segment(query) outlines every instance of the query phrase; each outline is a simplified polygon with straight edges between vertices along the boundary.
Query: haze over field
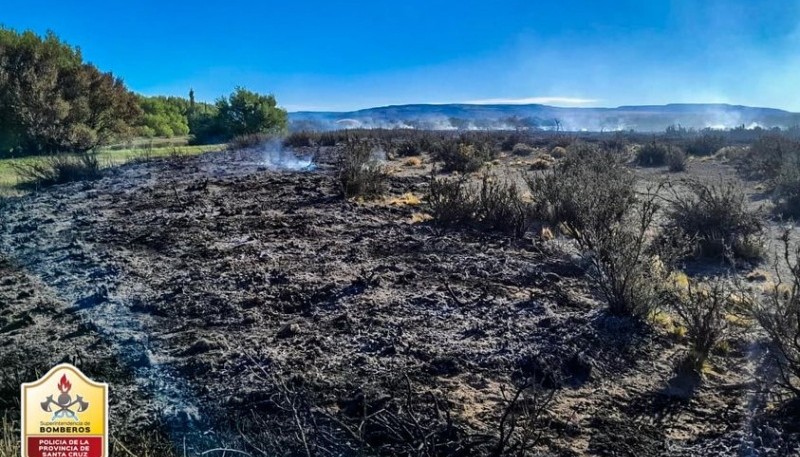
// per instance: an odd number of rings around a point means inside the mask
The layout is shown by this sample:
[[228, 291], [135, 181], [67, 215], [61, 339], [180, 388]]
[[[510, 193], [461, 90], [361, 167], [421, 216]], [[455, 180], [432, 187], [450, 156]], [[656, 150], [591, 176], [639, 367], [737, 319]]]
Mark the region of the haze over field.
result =
[[612, 131], [633, 130], [645, 132], [663, 131], [671, 125], [694, 129], [773, 128], [790, 128], [800, 125], [800, 114], [782, 110], [718, 104], [676, 104], [656, 106], [626, 106], [615, 108], [567, 108], [536, 104], [443, 104], [439, 105], [405, 105], [381, 107], [349, 112], [295, 112], [289, 114], [290, 126], [293, 130], [332, 130], [350, 128], [413, 128], [443, 130], [513, 130], [517, 129], [577, 131]]

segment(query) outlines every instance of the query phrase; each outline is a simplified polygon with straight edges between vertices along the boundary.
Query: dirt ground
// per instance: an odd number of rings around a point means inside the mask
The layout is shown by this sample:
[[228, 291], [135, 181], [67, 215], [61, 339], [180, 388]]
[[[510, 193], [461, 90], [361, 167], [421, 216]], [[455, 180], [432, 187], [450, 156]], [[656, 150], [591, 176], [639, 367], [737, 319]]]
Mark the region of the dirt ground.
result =
[[[313, 170], [287, 171], [268, 168], [258, 154], [222, 152], [119, 167], [99, 181], [61, 186], [3, 202], [0, 239], [0, 407], [11, 421], [18, 419], [19, 382], [32, 381], [59, 361], [73, 362], [93, 378], [110, 382], [113, 455], [195, 455], [217, 449], [234, 449], [254, 455], [369, 455], [369, 432], [348, 428], [354, 416], [393, 411], [396, 425], [400, 416], [452, 423], [456, 434], [473, 437], [476, 444], [459, 448], [462, 456], [493, 447], [510, 394], [523, 378], [539, 380], [538, 394], [553, 397], [534, 425], [540, 435], [535, 448], [544, 455], [652, 456], [666, 455], [798, 455], [800, 433], [796, 411], [776, 409], [774, 399], [761, 392], [773, 381], [762, 343], [748, 335], [732, 336], [727, 354], [714, 354], [703, 381], [675, 375], [675, 366], [685, 351], [683, 341], [660, 328], [650, 332], [628, 321], [607, 315], [587, 281], [579, 258], [559, 239], [546, 242], [533, 234], [520, 239], [458, 230], [441, 234], [418, 216], [425, 210], [410, 199], [390, 200], [408, 193], [423, 197], [430, 168], [391, 161], [390, 198], [376, 202], [344, 201], [338, 194], [330, 155], [321, 153]], [[735, 176], [728, 164], [695, 160], [680, 177]], [[525, 159], [503, 158], [497, 167], [528, 168]], [[756, 183], [746, 183], [756, 205], [761, 201]], [[648, 180], [665, 171], [637, 170]]]

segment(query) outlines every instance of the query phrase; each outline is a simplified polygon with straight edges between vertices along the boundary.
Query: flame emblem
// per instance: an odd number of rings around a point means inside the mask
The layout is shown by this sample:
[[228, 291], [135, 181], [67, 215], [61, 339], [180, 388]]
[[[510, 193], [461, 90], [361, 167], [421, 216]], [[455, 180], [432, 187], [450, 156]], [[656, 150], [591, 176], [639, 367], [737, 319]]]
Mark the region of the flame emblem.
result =
[[[52, 419], [54, 421], [61, 419], [71, 419], [77, 421], [78, 419], [77, 412], [82, 412], [89, 408], [89, 403], [83, 400], [82, 396], [78, 395], [74, 401], [69, 393], [72, 385], [64, 373], [60, 379], [57, 385], [60, 395], [54, 400], [52, 395], [48, 396], [41, 404], [41, 408], [47, 412], [53, 412], [52, 407], [54, 406], [57, 408]], [[77, 411], [71, 409], [77, 405]]]
[[63, 374], [58, 384], [58, 388], [60, 392], [64, 393], [68, 393], [71, 388], [71, 384], [68, 380], [66, 376], [66, 374]]

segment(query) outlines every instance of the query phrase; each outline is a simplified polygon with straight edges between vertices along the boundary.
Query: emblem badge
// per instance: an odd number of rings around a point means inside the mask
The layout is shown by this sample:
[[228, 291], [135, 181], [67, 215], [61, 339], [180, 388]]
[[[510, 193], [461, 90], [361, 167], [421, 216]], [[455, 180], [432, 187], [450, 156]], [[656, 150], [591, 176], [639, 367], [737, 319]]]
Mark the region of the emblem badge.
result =
[[35, 382], [22, 384], [21, 410], [22, 457], [106, 457], [108, 445], [108, 384], [93, 382], [75, 367], [69, 364], [62, 364], [53, 368], [43, 377]]

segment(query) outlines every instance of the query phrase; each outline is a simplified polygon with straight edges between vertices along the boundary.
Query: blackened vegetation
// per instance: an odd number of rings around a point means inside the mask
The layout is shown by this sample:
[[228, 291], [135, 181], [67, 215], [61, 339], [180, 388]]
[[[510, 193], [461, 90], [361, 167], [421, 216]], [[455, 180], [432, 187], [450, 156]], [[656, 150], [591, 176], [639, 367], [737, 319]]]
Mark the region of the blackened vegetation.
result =
[[338, 178], [342, 194], [348, 198], [358, 196], [368, 198], [374, 198], [381, 195], [385, 191], [386, 172], [380, 158], [376, 157], [373, 146], [367, 141], [352, 138], [346, 142], [342, 149], [337, 167]]
[[500, 400], [495, 411], [491, 415], [490, 428], [480, 431], [461, 420], [453, 401], [405, 373], [380, 379], [377, 383], [355, 388], [341, 396], [334, 404], [328, 404], [301, 378], [283, 379], [257, 367], [255, 377], [262, 385], [269, 386], [270, 392], [262, 395], [261, 407], [239, 420], [245, 425], [239, 429], [249, 434], [246, 443], [268, 455], [286, 455], [286, 450], [292, 450], [291, 455], [391, 455], [414, 456], [532, 456], [550, 422], [548, 409], [556, 391], [544, 388], [535, 380], [520, 381], [509, 392], [503, 388], [497, 393]]
[[762, 255], [764, 224], [759, 211], [749, 208], [747, 196], [735, 182], [721, 182], [703, 183], [693, 180], [684, 182], [685, 191], [673, 193], [667, 214], [667, 231], [673, 239], [686, 235], [693, 241], [694, 246], [693, 253], [695, 257], [705, 257], [723, 259], [729, 254], [741, 259], [759, 259]]
[[612, 314], [644, 318], [659, 304], [659, 289], [664, 271], [654, 263], [662, 263], [654, 252], [653, 239], [647, 235], [654, 226], [655, 216], [658, 209], [656, 192], [638, 195], [634, 187], [636, 178], [622, 163], [598, 152], [584, 152], [580, 158], [569, 158], [548, 174], [531, 176], [527, 181], [535, 202], [536, 213], [575, 240], [592, 265], [590, 276], [606, 301]]
[[507, 178], [486, 173], [477, 185], [464, 177], [444, 178], [431, 178], [428, 200], [434, 224], [441, 228], [471, 227], [475, 229], [497, 231], [518, 237], [523, 235], [528, 229], [532, 220], [532, 209], [529, 203], [523, 200], [521, 190], [515, 182]]
[[772, 271], [776, 278], [774, 282], [768, 283], [760, 293], [756, 292], [751, 298], [752, 314], [770, 338], [774, 348], [771, 354], [778, 367], [781, 386], [800, 399], [800, 261], [800, 247], [791, 245], [791, 234], [787, 231], [781, 237], [782, 250], [771, 260]]
[[[96, 302], [113, 298], [147, 322], [153, 357], [135, 360], [141, 367], [158, 362], [187, 384], [211, 427], [198, 433], [170, 427], [176, 420], [151, 405], [151, 415], [126, 429], [133, 435], [120, 437], [133, 454], [180, 455], [186, 454], [247, 452], [252, 455], [466, 455], [486, 456], [593, 453], [604, 455], [731, 454], [743, 449], [742, 434], [750, 418], [749, 373], [739, 367], [751, 362], [751, 340], [729, 340], [731, 328], [744, 311], [764, 328], [786, 391], [798, 391], [796, 250], [789, 249], [780, 263], [781, 283], [741, 291], [714, 278], [692, 278], [685, 285], [679, 280], [686, 246], [733, 246], [760, 215], [747, 210], [736, 192], [694, 191], [692, 185], [670, 187], [655, 180], [645, 184], [632, 154], [642, 137], [611, 144], [606, 137], [534, 136], [524, 132], [477, 133], [376, 131], [297, 135], [297, 148], [321, 147], [318, 173], [295, 173], [266, 170], [229, 152], [172, 162], [139, 164], [94, 183], [67, 186], [24, 200], [24, 210], [6, 212], [9, 222], [0, 239], [6, 246], [36, 246], [23, 251], [55, 276], [85, 277], [85, 267], [71, 273], [64, 258], [93, 259], [122, 279], [109, 295], [84, 295], [68, 306], [99, 306]], [[59, 331], [67, 313], [53, 308], [45, 317], [20, 309], [24, 296], [10, 313], [0, 314], [1, 332], [20, 346], [2, 362], [23, 363], [25, 331], [42, 340]], [[513, 173], [501, 164], [529, 158], [512, 152], [517, 143], [554, 153], [548, 170], [530, 171], [529, 162]], [[444, 163], [465, 164], [461, 156], [437, 155], [441, 147], [457, 152], [464, 144], [476, 151], [493, 151], [475, 162], [480, 173], [441, 173]], [[676, 400], [664, 387], [675, 368], [690, 370], [700, 386]], [[421, 171], [389, 156], [421, 153], [432, 167]], [[415, 205], [395, 205], [380, 197], [410, 193], [423, 199]], [[161, 432], [150, 444], [127, 445], [144, 429]], [[127, 384], [131, 398], [154, 403], [138, 387]], [[702, 216], [694, 226], [712, 231], [677, 229]], [[496, 152], [507, 139], [511, 147], [504, 156]], [[681, 218], [673, 217], [672, 199], [679, 203]], [[72, 348], [72, 337], [57, 341], [61, 347]], [[57, 287], [69, 287], [78, 281], [56, 281]], [[661, 329], [658, 319], [669, 322], [670, 330]], [[67, 226], [70, 240], [57, 236]]]
[[37, 161], [23, 162], [14, 166], [23, 186], [46, 186], [66, 183], [74, 181], [85, 181], [99, 179], [101, 175], [100, 164], [96, 155], [88, 153], [71, 155], [63, 154], [47, 157]]

